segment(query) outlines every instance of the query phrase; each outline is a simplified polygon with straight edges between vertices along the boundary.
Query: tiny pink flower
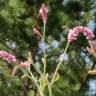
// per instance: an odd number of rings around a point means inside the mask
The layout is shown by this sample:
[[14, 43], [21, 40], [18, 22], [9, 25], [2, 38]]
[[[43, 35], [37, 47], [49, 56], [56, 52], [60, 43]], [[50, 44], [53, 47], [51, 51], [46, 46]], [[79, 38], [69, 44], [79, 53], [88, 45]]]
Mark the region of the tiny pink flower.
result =
[[72, 29], [77, 33], [81, 32], [82, 33], [84, 28], [82, 27], [84, 26], [78, 26]]
[[93, 33], [89, 28], [85, 27], [84, 28], [84, 34], [86, 37], [86, 38], [90, 40], [94, 38], [94, 34]]
[[44, 3], [43, 3], [39, 12], [40, 12], [41, 17], [43, 21], [43, 23], [46, 23], [47, 21], [47, 16], [48, 10], [45, 5]]
[[26, 62], [22, 62], [21, 61], [20, 66], [24, 68], [29, 68], [31, 63], [28, 61], [24, 61]]
[[16, 60], [15, 56], [14, 56], [11, 54], [5, 51], [0, 51], [0, 58], [2, 58], [8, 62], [8, 63], [12, 63], [16, 62]]
[[68, 42], [72, 42], [72, 41], [76, 40], [77, 34], [79, 34], [74, 31], [75, 30], [70, 29], [68, 36]]
[[68, 41], [69, 43], [75, 41], [76, 40], [79, 33], [83, 33], [86, 38], [86, 39], [90, 40], [94, 38], [94, 34], [93, 33], [89, 28], [81, 26], [78, 26], [74, 28], [69, 31], [68, 36]]

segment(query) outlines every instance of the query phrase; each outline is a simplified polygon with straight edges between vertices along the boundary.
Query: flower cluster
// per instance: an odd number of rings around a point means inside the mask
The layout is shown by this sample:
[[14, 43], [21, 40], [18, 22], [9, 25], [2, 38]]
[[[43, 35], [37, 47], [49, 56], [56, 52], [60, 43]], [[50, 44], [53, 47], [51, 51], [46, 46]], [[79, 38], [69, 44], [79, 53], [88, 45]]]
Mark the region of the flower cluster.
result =
[[11, 54], [5, 51], [0, 51], [0, 58], [2, 58], [8, 62], [8, 63], [12, 63], [16, 62], [16, 60], [15, 56], [14, 56]]
[[93, 33], [89, 28], [81, 26], [77, 26], [79, 27], [76, 27], [72, 29], [70, 29], [68, 36], [68, 41], [69, 43], [72, 42], [77, 39], [78, 33], [83, 33], [86, 38], [86, 39], [90, 40], [94, 38], [94, 34]]
[[20, 65], [13, 68], [12, 75], [13, 76], [15, 76], [17, 72], [20, 67], [26, 68], [30, 68], [30, 64], [33, 62], [27, 61], [23, 61], [25, 62], [20, 62]]
[[21, 67], [25, 68], [29, 68], [31, 63], [32, 62], [26, 61], [25, 62], [21, 62], [20, 65]]
[[45, 5], [44, 2], [41, 7], [40, 11], [39, 11], [43, 21], [43, 23], [46, 23], [47, 19], [47, 14], [48, 10]]

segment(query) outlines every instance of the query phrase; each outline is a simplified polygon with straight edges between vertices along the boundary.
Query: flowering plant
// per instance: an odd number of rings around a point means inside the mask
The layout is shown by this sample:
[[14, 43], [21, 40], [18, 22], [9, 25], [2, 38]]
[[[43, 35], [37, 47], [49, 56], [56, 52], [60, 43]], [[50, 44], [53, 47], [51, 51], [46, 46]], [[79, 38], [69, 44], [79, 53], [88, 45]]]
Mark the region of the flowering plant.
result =
[[[39, 38], [40, 36], [42, 40], [44, 45], [44, 51], [43, 60], [42, 60], [44, 65], [43, 72], [35, 65], [30, 52], [29, 53], [27, 60], [22, 62], [23, 61], [20, 61], [16, 60], [15, 56], [12, 55], [7, 52], [3, 51], [0, 51], [0, 58], [2, 58], [8, 62], [9, 63], [15, 63], [16, 65], [17, 66], [13, 68], [12, 76], [13, 74], [13, 77], [16, 73], [19, 67], [21, 69], [24, 74], [24, 77], [26, 73], [27, 74], [26, 76], [34, 83], [37, 88], [40, 95], [41, 96], [45, 96], [45, 88], [47, 87], [49, 92], [49, 96], [52, 96], [53, 95], [52, 90], [53, 85], [56, 80], [55, 78], [56, 78], [58, 71], [62, 63], [64, 58], [63, 58], [68, 48], [69, 44], [70, 44], [77, 39], [77, 37], [79, 33], [83, 33], [86, 38], [87, 39], [90, 44], [91, 42], [91, 53], [93, 52], [93, 54], [96, 50], [93, 46], [95, 45], [93, 44], [92, 46], [92, 41], [89, 40], [92, 40], [94, 38], [94, 34], [93, 33], [89, 28], [81, 26], [74, 27], [74, 28], [69, 30], [68, 36], [67, 40], [68, 38], [68, 42], [62, 56], [59, 61], [59, 63], [58, 63], [54, 73], [51, 77], [51, 79], [49, 79], [49, 75], [46, 71], [46, 69], [48, 65], [47, 64], [47, 60], [46, 62], [47, 58], [46, 56], [45, 41], [46, 31], [47, 17], [48, 10], [45, 4], [42, 4], [40, 11], [39, 10], [42, 19], [44, 28], [43, 31], [43, 35], [42, 37], [38, 29], [39, 28], [34, 27], [33, 31], [34, 35], [35, 35]], [[32, 65], [39, 74], [40, 75], [39, 78], [36, 78], [34, 75], [31, 70], [31, 67]], [[89, 49], [87, 48], [89, 52], [90, 50], [90, 49]]]

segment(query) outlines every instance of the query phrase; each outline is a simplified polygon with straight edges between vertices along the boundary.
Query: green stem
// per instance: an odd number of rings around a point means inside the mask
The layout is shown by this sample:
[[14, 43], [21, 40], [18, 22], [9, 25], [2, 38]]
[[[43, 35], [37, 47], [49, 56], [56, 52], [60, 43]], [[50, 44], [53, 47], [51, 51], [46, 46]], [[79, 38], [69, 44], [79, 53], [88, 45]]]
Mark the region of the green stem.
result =
[[[51, 82], [51, 84], [53, 84], [55, 77], [59, 69], [61, 64], [62, 64], [63, 60], [63, 59], [62, 57], [56, 68], [52, 79]], [[66, 52], [68, 48], [69, 44], [69, 42], [68, 42], [65, 49], [63, 54], [65, 55]]]
[[44, 49], [44, 75], [46, 72], [46, 56], [45, 43], [45, 33], [46, 23], [44, 23], [44, 30], [43, 37]]
[[36, 79], [35, 78], [33, 74], [32, 74], [30, 69], [28, 69], [30, 74], [32, 77], [32, 79], [37, 87], [41, 96], [44, 96], [40, 88], [39, 84], [38, 84]]
[[43, 72], [42, 74], [41, 70], [39, 70], [39, 69], [33, 62], [32, 65], [40, 75], [41, 76], [43, 76]]
[[52, 91], [51, 84], [49, 82], [48, 84], [49, 96], [52, 96]]
[[44, 74], [41, 72], [42, 71], [38, 69], [36, 65], [36, 63], [35, 65], [32, 59], [32, 55], [30, 51], [29, 53], [29, 60], [34, 68], [35, 68], [38, 73], [42, 76]]

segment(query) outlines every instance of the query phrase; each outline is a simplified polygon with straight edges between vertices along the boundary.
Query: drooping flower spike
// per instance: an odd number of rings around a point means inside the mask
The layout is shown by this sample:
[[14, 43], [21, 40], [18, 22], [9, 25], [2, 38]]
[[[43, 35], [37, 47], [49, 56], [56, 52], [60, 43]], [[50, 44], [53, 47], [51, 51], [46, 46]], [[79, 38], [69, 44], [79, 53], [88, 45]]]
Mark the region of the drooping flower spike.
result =
[[68, 42], [70, 43], [76, 40], [79, 33], [83, 33], [86, 38], [86, 39], [91, 40], [94, 38], [94, 34], [93, 33], [89, 28], [81, 26], [78, 26], [74, 28], [69, 30], [68, 37]]
[[43, 3], [40, 10], [39, 10], [41, 17], [43, 21], [43, 23], [46, 23], [47, 21], [47, 16], [48, 10], [45, 5], [44, 3]]
[[5, 60], [9, 63], [13, 63], [17, 61], [16, 60], [15, 56], [14, 56], [11, 54], [5, 51], [0, 51], [0, 58], [4, 59]]

